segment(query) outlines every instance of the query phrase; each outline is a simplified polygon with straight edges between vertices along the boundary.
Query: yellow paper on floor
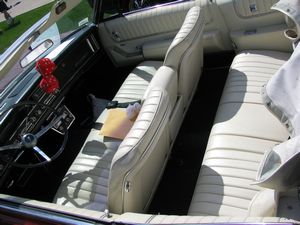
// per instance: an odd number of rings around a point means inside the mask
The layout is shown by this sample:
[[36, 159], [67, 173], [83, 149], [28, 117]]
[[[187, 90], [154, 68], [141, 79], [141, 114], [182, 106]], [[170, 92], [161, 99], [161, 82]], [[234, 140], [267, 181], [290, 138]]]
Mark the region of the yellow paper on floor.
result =
[[134, 123], [134, 121], [132, 121], [128, 118], [125, 110], [122, 110], [117, 108], [115, 109], [109, 109], [108, 111], [108, 115], [100, 131], [100, 135], [101, 135], [118, 139], [124, 139], [127, 134], [130, 130], [132, 126]]

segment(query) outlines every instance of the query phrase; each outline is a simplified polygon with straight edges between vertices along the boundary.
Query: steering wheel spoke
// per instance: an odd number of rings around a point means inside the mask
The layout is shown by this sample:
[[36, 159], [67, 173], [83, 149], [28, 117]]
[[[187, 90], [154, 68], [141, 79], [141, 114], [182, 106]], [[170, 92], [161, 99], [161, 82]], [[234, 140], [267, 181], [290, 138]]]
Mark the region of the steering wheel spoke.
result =
[[33, 148], [34, 152], [35, 152], [45, 160], [48, 162], [52, 161], [51, 160], [51, 158], [43, 151], [37, 146], [34, 146]]
[[22, 143], [20, 142], [18, 143], [13, 144], [2, 146], [0, 146], [0, 151], [11, 150], [21, 149], [22, 147]]

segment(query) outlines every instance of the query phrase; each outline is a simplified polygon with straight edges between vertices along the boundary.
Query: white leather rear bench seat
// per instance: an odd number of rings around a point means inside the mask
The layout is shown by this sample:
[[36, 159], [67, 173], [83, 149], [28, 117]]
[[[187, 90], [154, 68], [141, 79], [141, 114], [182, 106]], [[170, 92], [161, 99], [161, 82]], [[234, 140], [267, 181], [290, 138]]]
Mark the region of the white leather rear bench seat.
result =
[[207, 147], [189, 210], [189, 215], [232, 216], [275, 216], [276, 206], [276, 196], [272, 190], [264, 189], [252, 184], [255, 179], [259, 164], [264, 152], [268, 150], [277, 143], [284, 141], [288, 138], [288, 134], [285, 128], [281, 124], [262, 103], [260, 92], [262, 86], [280, 67], [289, 58], [290, 54], [270, 51], [244, 51], [236, 56], [231, 66], [229, 73], [218, 108], [213, 127], [211, 131]]

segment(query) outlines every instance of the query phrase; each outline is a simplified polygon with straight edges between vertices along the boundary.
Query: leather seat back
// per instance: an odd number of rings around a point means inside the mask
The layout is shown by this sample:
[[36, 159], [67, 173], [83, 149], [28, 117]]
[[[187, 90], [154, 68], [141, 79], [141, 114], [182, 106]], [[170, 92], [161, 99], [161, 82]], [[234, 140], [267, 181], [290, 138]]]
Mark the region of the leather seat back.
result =
[[184, 106], [188, 106], [196, 89], [201, 74], [203, 63], [203, 45], [201, 44], [202, 36], [204, 25], [204, 13], [201, 12], [200, 7], [194, 5], [188, 12], [185, 18], [184, 22], [179, 31], [172, 42], [166, 54], [163, 65], [170, 67], [176, 70], [178, 74], [178, 89], [179, 95], [182, 95], [184, 100]]
[[168, 124], [170, 113], [170, 107], [168, 93], [163, 89], [159, 87], [153, 87], [150, 91], [133, 126], [119, 147], [112, 160], [109, 179], [108, 202], [109, 210], [115, 213], [121, 213], [130, 211], [137, 212], [142, 212], [146, 210], [149, 203], [158, 183], [163, 171], [169, 151], [169, 138]]

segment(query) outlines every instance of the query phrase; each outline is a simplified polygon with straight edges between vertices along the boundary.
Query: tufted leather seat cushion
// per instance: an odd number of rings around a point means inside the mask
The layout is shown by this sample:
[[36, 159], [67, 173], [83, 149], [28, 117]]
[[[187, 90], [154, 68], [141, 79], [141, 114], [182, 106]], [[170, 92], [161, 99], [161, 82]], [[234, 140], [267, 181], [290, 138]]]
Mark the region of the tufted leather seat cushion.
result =
[[246, 51], [237, 55], [232, 63], [209, 139], [202, 165], [189, 210], [189, 215], [234, 216], [274, 216], [276, 209], [276, 194], [274, 191], [262, 188], [251, 184], [255, 179], [259, 164], [265, 151], [269, 150], [274, 145], [287, 139], [288, 135], [287, 131], [275, 117], [267, 109], [262, 102], [260, 92], [262, 86], [280, 67], [288, 59], [290, 55], [286, 53], [267, 51]]

